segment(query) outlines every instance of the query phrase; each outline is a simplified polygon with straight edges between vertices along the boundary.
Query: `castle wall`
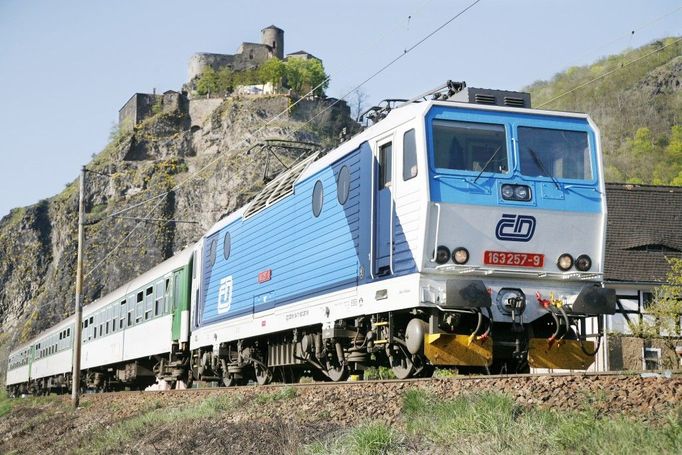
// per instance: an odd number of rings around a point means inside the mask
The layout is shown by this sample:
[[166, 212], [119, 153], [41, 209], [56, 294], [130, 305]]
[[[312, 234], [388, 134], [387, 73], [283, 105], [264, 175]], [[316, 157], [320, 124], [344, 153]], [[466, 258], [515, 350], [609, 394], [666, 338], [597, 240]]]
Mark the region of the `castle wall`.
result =
[[210, 67], [216, 71], [225, 66], [230, 66], [234, 63], [235, 55], [223, 54], [198, 53], [193, 55], [190, 59], [188, 70], [189, 81], [190, 81], [197, 77], [209, 67]]
[[221, 98], [210, 98], [208, 99], [196, 98], [189, 101], [189, 112], [191, 127], [202, 127], [207, 118], [225, 101]]

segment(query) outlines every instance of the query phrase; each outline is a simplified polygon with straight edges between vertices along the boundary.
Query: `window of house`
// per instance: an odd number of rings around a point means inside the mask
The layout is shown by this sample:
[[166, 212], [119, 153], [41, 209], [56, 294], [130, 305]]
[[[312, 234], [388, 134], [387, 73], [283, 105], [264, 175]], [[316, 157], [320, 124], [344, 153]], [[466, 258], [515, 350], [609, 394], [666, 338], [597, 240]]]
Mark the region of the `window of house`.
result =
[[645, 347], [643, 350], [643, 370], [657, 370], [661, 368], [661, 348], [649, 348]]

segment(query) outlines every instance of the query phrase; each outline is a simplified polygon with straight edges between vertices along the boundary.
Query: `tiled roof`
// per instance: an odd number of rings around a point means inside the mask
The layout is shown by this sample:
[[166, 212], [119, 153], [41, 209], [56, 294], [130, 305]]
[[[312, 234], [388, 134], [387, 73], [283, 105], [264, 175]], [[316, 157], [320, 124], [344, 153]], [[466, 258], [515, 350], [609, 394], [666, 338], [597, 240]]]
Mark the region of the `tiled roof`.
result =
[[606, 243], [605, 276], [606, 281], [633, 282], [663, 282], [669, 269], [666, 257], [682, 258], [682, 187], [638, 185], [610, 183], [606, 185], [606, 193], [608, 214]]

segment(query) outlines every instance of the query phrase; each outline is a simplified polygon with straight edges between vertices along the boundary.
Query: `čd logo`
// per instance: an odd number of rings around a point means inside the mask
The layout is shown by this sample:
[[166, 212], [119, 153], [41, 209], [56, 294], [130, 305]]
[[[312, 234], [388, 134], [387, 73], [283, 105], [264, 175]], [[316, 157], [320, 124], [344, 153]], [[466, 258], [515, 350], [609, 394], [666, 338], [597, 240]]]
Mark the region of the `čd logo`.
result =
[[496, 227], [496, 237], [500, 240], [526, 242], [532, 239], [536, 225], [536, 217], [525, 215], [503, 214]]

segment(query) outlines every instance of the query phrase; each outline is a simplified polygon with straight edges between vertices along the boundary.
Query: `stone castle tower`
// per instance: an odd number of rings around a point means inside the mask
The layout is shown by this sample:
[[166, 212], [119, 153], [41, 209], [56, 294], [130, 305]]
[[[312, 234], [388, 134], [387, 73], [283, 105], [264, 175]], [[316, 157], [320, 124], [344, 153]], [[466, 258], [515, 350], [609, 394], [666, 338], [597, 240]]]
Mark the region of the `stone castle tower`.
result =
[[272, 50], [275, 57], [279, 59], [283, 59], [284, 55], [284, 31], [281, 29], [273, 25], [272, 25], [261, 30], [262, 36], [262, 44], [269, 46]]

